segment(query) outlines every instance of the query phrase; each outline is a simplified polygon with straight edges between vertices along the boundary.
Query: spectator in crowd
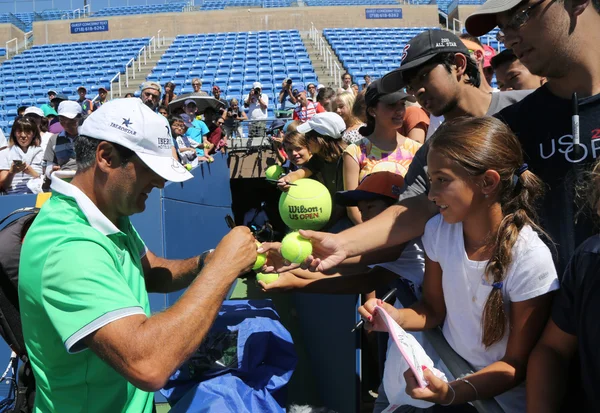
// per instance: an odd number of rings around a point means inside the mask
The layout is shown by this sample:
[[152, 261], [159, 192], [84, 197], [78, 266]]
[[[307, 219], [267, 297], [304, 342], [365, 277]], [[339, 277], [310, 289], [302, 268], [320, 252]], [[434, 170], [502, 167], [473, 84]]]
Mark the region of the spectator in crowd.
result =
[[30, 119], [35, 122], [41, 134], [40, 139], [40, 146], [42, 150], [42, 158], [47, 146], [49, 141], [53, 134], [48, 131], [48, 126], [49, 122], [44, 113], [41, 109], [34, 106], [31, 106], [26, 109], [24, 113], [24, 117]]
[[7, 148], [8, 144], [8, 142], [2, 129], [0, 127], [0, 151], [1, 151], [6, 148]]
[[43, 104], [40, 108], [41, 109], [45, 112], [51, 108], [55, 110], [57, 109], [51, 105], [52, 100], [57, 96], [57, 92], [53, 89], [49, 89], [47, 93], [48, 99], [48, 103]]
[[308, 100], [306, 91], [302, 89], [296, 91], [295, 98], [299, 105], [294, 109], [293, 114], [293, 120], [297, 120], [302, 123], [303, 123], [311, 119], [314, 115], [318, 113], [325, 112], [325, 110], [319, 103], [315, 103], [309, 100]]
[[227, 141], [224, 137], [223, 127], [224, 121], [222, 117], [218, 115], [217, 111], [213, 107], [208, 107], [204, 113], [204, 121], [208, 128], [209, 132], [207, 135], [206, 140], [209, 146], [205, 147], [209, 156], [219, 151], [224, 151], [227, 146]]
[[370, 75], [364, 75], [363, 80], [364, 78], [364, 84], [362, 86], [362, 90], [366, 90], [366, 89], [371, 83], [372, 82], [371, 77]]
[[318, 91], [317, 98], [317, 102], [328, 112], [335, 112], [336, 110], [335, 103], [336, 93], [334, 89], [330, 87], [323, 87]]
[[175, 116], [171, 118], [170, 123], [173, 137], [176, 141], [179, 154], [183, 164], [188, 164], [198, 157], [196, 150], [198, 148], [203, 149], [203, 145], [186, 135], [188, 127], [192, 127], [191, 123], [186, 122], [180, 117]]
[[206, 138], [209, 132], [208, 127], [205, 122], [190, 115], [186, 113], [184, 113], [178, 116], [183, 119], [186, 124], [187, 130], [185, 133], [186, 136], [198, 142], [202, 143], [203, 146], [206, 141]]
[[365, 124], [352, 113], [352, 109], [355, 103], [355, 97], [352, 93], [344, 92], [336, 96], [336, 113], [341, 116], [345, 123], [346, 129], [342, 135], [342, 139], [349, 144], [357, 142], [363, 138], [358, 129]]
[[167, 82], [164, 86], [164, 91], [163, 96], [161, 100], [160, 105], [168, 107], [169, 103], [170, 103], [177, 98], [177, 95], [174, 93], [176, 86], [173, 82]]
[[[489, 45], [483, 45], [484, 53], [483, 71], [485, 79], [487, 80], [488, 84], [492, 85], [494, 74], [494, 70], [491, 64], [491, 60], [496, 54], [496, 50]], [[497, 91], [497, 89], [494, 90]]]
[[99, 87], [98, 90], [98, 96], [93, 102], [93, 110], [95, 111], [105, 103], [108, 101], [108, 93], [107, 89], [103, 87]]
[[356, 96], [359, 92], [359, 88], [358, 84], [353, 83], [351, 86], [353, 94]]
[[208, 96], [208, 94], [204, 91], [201, 90], [202, 85], [202, 81], [198, 78], [193, 78], [192, 81], [193, 93], [197, 95], [204, 96]]
[[268, 97], [267, 95], [262, 93], [262, 84], [259, 82], [254, 82], [249, 94], [244, 96], [244, 107], [248, 109], [250, 123], [249, 126], [249, 138], [260, 137], [258, 138], [265, 136], [266, 122], [262, 119], [267, 119]]
[[52, 173], [58, 170], [76, 171], [76, 167], [74, 147], [74, 142], [79, 136], [78, 126], [82, 117], [82, 109], [79, 103], [71, 101], [64, 101], [60, 103], [58, 110], [58, 116], [61, 126], [63, 127], [63, 131], [51, 137], [44, 153], [44, 162], [45, 174], [49, 182]]
[[129, 92], [125, 94], [124, 98], [133, 98], [136, 96], [133, 93]]
[[311, 100], [312, 102], [316, 102], [317, 100], [317, 92], [318, 94], [316, 87], [314, 83], [308, 83], [307, 88], [307, 99]]
[[19, 106], [17, 110], [17, 117], [15, 118], [19, 118], [22, 117], [24, 113], [27, 108], [27, 106]]
[[543, 190], [543, 183], [527, 168], [519, 142], [510, 129], [492, 117], [470, 118], [465, 117], [441, 126], [432, 139], [428, 156], [431, 181], [430, 199], [441, 211], [427, 223], [422, 239], [426, 257], [422, 300], [407, 309], [397, 309], [376, 299], [369, 300], [358, 312], [368, 320], [367, 328], [381, 331], [385, 324], [373, 308], [379, 303], [403, 329], [415, 332], [440, 326], [449, 346], [469, 363], [475, 372], [463, 378], [447, 382], [435, 376], [431, 370], [423, 371], [428, 387], [420, 389], [410, 370], [406, 375], [406, 393], [414, 399], [431, 401], [436, 404], [459, 406], [478, 399], [494, 398], [505, 412], [524, 412], [526, 408], [524, 382], [528, 357], [544, 327], [552, 302], [552, 292], [558, 288], [558, 280], [549, 249], [539, 237], [534, 203]]
[[286, 110], [296, 105], [297, 101], [292, 89], [292, 78], [287, 78], [282, 82], [282, 86], [278, 96], [279, 107], [277, 108], [280, 110]]
[[82, 108], [82, 115], [84, 119], [90, 114], [92, 113], [93, 109], [93, 104], [91, 100], [87, 98], [87, 89], [83, 86], [79, 86], [77, 90], [79, 97], [77, 101], [81, 106]]
[[223, 104], [222, 105], [223, 109], [227, 108], [227, 101], [223, 98], [221, 96], [221, 91], [218, 85], [213, 85], [212, 90], [212, 96]]
[[[334, 112], [324, 112], [315, 115], [311, 120], [298, 126], [297, 131], [304, 134], [307, 140], [309, 149], [312, 154], [311, 160], [297, 170], [286, 175], [279, 180], [278, 187], [285, 192], [290, 188], [289, 184], [299, 179], [312, 177], [325, 185], [328, 189], [332, 197], [338, 191], [343, 190], [343, 164], [342, 155], [347, 145], [341, 138], [342, 134], [345, 129], [345, 124], [342, 118]], [[338, 225], [348, 226], [345, 209], [341, 206], [334, 207], [329, 222], [325, 228], [331, 231], [335, 231]]]
[[296, 131], [290, 131], [288, 130], [283, 139], [282, 144], [287, 157], [295, 167], [301, 167], [307, 164], [312, 156], [306, 137], [303, 134]]
[[158, 113], [166, 118], [170, 117], [169, 116], [168, 112], [168, 108], [165, 106], [164, 105], [160, 105], [158, 109]]
[[[466, 29], [474, 35], [485, 34], [497, 26], [502, 29], [497, 38], [510, 48], [531, 73], [547, 78], [548, 82], [519, 103], [500, 112], [497, 116], [510, 126], [519, 138], [528, 157], [528, 163], [532, 171], [540, 177], [549, 189], [540, 208], [542, 225], [556, 245], [558, 256], [556, 262], [559, 273], [563, 272], [576, 247], [594, 234], [594, 226], [589, 216], [575, 216], [578, 209], [576, 188], [585, 178], [583, 173], [592, 167], [596, 152], [598, 132], [600, 128], [600, 50], [597, 46], [600, 42], [600, 6], [598, 2], [570, 3], [538, 2], [527, 5], [503, 3], [493, 0], [481, 7], [466, 20]], [[579, 141], [574, 141], [573, 137], [576, 133], [573, 128], [574, 105], [579, 109]]]
[[[170, 260], [157, 257], [147, 248], [128, 218], [144, 210], [151, 189], [164, 187], [166, 180], [180, 182], [192, 177], [183, 166], [173, 162], [170, 146], [163, 143], [171, 140], [166, 120], [137, 101], [130, 102], [118, 99], [108, 103], [88, 118], [82, 127], [82, 137], [76, 141], [78, 173], [69, 184], [59, 179], [53, 183], [53, 194], [33, 223], [23, 244], [19, 283], [23, 332], [36, 382], [36, 408], [41, 411], [70, 411], [73, 406], [90, 406], [90, 412], [129, 411], [148, 413], [154, 411], [154, 392], [163, 387], [172, 373], [191, 357], [205, 339], [225, 296], [238, 276], [248, 271], [257, 259], [255, 239], [247, 228], [234, 228], [215, 249], [189, 259]], [[148, 292], [172, 292], [188, 288], [175, 304], [159, 314], [151, 314]], [[123, 130], [106, 125], [122, 125]], [[123, 119], [131, 120], [123, 126]]]
[[427, 135], [430, 119], [429, 115], [423, 110], [421, 106], [417, 104], [409, 104], [407, 103], [403, 122], [401, 127], [398, 131], [401, 135], [405, 136], [419, 143], [423, 144]]
[[505, 49], [491, 59], [491, 64], [495, 72], [498, 85], [501, 90], [519, 90], [536, 89], [546, 83], [546, 78], [532, 74], [520, 61], [511, 49]]
[[229, 103], [228, 107], [224, 114], [224, 123], [223, 128], [225, 135], [225, 139], [234, 138], [244, 138], [243, 134], [242, 121], [249, 120], [245, 112], [239, 108], [239, 102], [236, 98], [232, 98]]
[[17, 118], [12, 127], [7, 148], [0, 152], [0, 194], [19, 194], [32, 193], [27, 184], [32, 179], [39, 178], [42, 174], [43, 152], [40, 146], [41, 140], [40, 133], [36, 123], [31, 118], [25, 117]]
[[[406, 101], [415, 101], [415, 97], [400, 91], [392, 93], [385, 93], [382, 89], [380, 80], [374, 80], [367, 89], [365, 95], [367, 123], [358, 130], [363, 139], [346, 147], [344, 154], [344, 190], [355, 190], [364, 177], [374, 172], [381, 171], [389, 171], [404, 177], [414, 157], [421, 145], [416, 142], [401, 135], [398, 131], [402, 126], [404, 120], [406, 105]], [[357, 207], [348, 207], [348, 215], [354, 224], [361, 224], [360, 213]]]
[[159, 102], [162, 90], [160, 85], [157, 83], [152, 81], [148, 81], [141, 84], [141, 101], [154, 111], [156, 111], [159, 105]]
[[347, 72], [346, 72], [342, 74], [341, 78], [342, 82], [342, 86], [337, 90], [337, 93], [350, 92], [352, 92], [351, 87], [353, 82], [352, 75], [351, 75]]
[[56, 113], [56, 115], [48, 124], [48, 130], [53, 133], [59, 133], [64, 130], [62, 126], [58, 117], [58, 107], [61, 103], [70, 99], [64, 95], [56, 95], [52, 100], [51, 104], [54, 109], [54, 113], [50, 113], [46, 116], [54, 115], [52, 114]]
[[184, 103], [184, 111], [192, 120], [197, 118], [199, 119], [201, 115], [198, 111], [198, 108], [196, 102], [192, 99], [186, 99]]
[[476, 61], [478, 68], [480, 72], [480, 80], [481, 82], [479, 88], [483, 91], [487, 93], [493, 92], [493, 89], [491, 85], [491, 81], [492, 80], [488, 81], [484, 71], [484, 61], [489, 63], [489, 59], [486, 59], [484, 47], [479, 38], [473, 36], [468, 33], [461, 33], [459, 36], [462, 42], [467, 48], [469, 52], [471, 57]]

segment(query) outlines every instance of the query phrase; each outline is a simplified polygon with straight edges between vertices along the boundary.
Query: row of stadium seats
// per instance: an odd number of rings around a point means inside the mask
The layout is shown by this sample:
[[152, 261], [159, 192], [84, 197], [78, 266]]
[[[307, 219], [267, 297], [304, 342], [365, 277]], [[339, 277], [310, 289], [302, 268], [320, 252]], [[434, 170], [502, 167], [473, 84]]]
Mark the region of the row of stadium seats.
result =
[[191, 92], [191, 79], [200, 78], [206, 91], [210, 91], [213, 84], [218, 85], [225, 95], [248, 91], [254, 81], [260, 81], [267, 90], [277, 91], [284, 79], [290, 77], [296, 82], [317, 82], [317, 77], [308, 54], [297, 30], [282, 30], [245, 33], [229, 33], [186, 35], [178, 36], [153, 69], [148, 79], [163, 84], [168, 81], [173, 81], [176, 85], [176, 93], [184, 93]]
[[[131, 59], [137, 57], [140, 49], [148, 44], [149, 38], [131, 39], [35, 46], [0, 65], [0, 127], [6, 131], [19, 106], [47, 104], [47, 90], [53, 89], [76, 101], [77, 97], [77, 87], [84, 85], [88, 90], [88, 97], [92, 98], [97, 92], [98, 87], [102, 86], [109, 90], [111, 86], [110, 81], [116, 74], [125, 72], [125, 64]], [[89, 50], [100, 51], [101, 55], [108, 57], [101, 59], [90, 59]]]

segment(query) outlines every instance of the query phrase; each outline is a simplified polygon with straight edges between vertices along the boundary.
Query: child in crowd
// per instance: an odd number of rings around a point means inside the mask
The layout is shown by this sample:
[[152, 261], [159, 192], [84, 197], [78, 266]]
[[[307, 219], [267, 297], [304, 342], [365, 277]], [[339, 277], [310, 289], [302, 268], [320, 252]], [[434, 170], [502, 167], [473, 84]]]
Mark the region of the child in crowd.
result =
[[173, 138], [176, 142], [178, 151], [183, 164], [191, 164], [197, 157], [199, 161], [208, 160], [208, 157], [204, 155], [204, 150], [202, 145], [186, 135], [186, 132], [190, 124], [185, 122], [181, 117], [172, 117], [170, 122]]
[[[289, 188], [289, 184], [299, 179], [312, 177], [325, 185], [333, 198], [336, 192], [344, 189], [342, 172], [343, 168], [342, 154], [347, 145], [341, 138], [346, 127], [342, 118], [334, 112], [323, 112], [315, 115], [308, 121], [298, 126], [297, 131], [305, 135], [312, 158], [297, 170], [288, 174], [279, 180], [278, 188], [286, 192]], [[332, 231], [339, 231], [341, 227], [332, 228], [332, 226], [345, 218], [344, 208], [334, 206], [329, 223], [324, 227]], [[348, 223], [341, 223], [338, 225], [348, 227]]]
[[312, 156], [312, 152], [310, 151], [308, 142], [304, 135], [296, 131], [289, 131], [283, 136], [282, 145], [287, 157], [295, 170], [302, 167], [308, 163]]
[[460, 118], [443, 124], [432, 138], [428, 158], [428, 173], [431, 184], [429, 197], [441, 211], [427, 223], [422, 240], [426, 255], [422, 300], [409, 309], [397, 309], [376, 299], [369, 300], [358, 312], [369, 321], [368, 328], [383, 331], [383, 321], [373, 308], [380, 304], [405, 330], [416, 331], [442, 326], [443, 333], [450, 346], [472, 366], [475, 373], [448, 383], [444, 382], [425, 369], [424, 374], [429, 384], [426, 388], [419, 388], [414, 377], [407, 377], [407, 392], [411, 397], [443, 405], [461, 405], [474, 400], [494, 397], [506, 413], [525, 412], [525, 376], [528, 357], [539, 337], [546, 322], [552, 299], [550, 292], [558, 288], [558, 281], [550, 251], [538, 236], [534, 203], [541, 196], [542, 182], [527, 168], [519, 142], [507, 126], [495, 118]]

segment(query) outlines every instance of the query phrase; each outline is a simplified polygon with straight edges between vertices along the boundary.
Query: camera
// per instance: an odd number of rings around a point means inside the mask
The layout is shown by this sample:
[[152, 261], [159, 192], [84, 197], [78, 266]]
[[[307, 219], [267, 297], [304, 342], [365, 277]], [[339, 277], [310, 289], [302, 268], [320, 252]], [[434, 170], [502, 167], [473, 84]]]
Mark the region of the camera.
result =
[[234, 119], [237, 119], [238, 115], [238, 113], [233, 113], [232, 116]]
[[289, 85], [293, 84], [292, 83], [292, 79], [287, 79], [286, 83]]
[[255, 88], [254, 91], [255, 94], [260, 95], [261, 93], [261, 89], [259, 88]]

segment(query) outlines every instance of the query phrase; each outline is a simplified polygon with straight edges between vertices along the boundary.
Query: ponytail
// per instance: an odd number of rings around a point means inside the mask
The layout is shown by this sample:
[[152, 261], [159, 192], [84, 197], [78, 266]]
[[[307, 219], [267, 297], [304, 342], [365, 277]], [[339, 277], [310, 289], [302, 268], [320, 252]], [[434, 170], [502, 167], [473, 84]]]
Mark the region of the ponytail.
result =
[[535, 202], [542, 194], [542, 181], [534, 174], [527, 170], [526, 163], [513, 174], [512, 190], [507, 192], [505, 202], [500, 201], [504, 217], [498, 230], [493, 249], [492, 256], [487, 265], [485, 271], [487, 281], [493, 286], [484, 307], [482, 317], [482, 341], [486, 348], [501, 340], [505, 335], [508, 317], [505, 311], [502, 290], [504, 281], [513, 258], [512, 250], [518, 239], [519, 234], [524, 225], [529, 225], [541, 232], [541, 230], [535, 222], [536, 218]]

